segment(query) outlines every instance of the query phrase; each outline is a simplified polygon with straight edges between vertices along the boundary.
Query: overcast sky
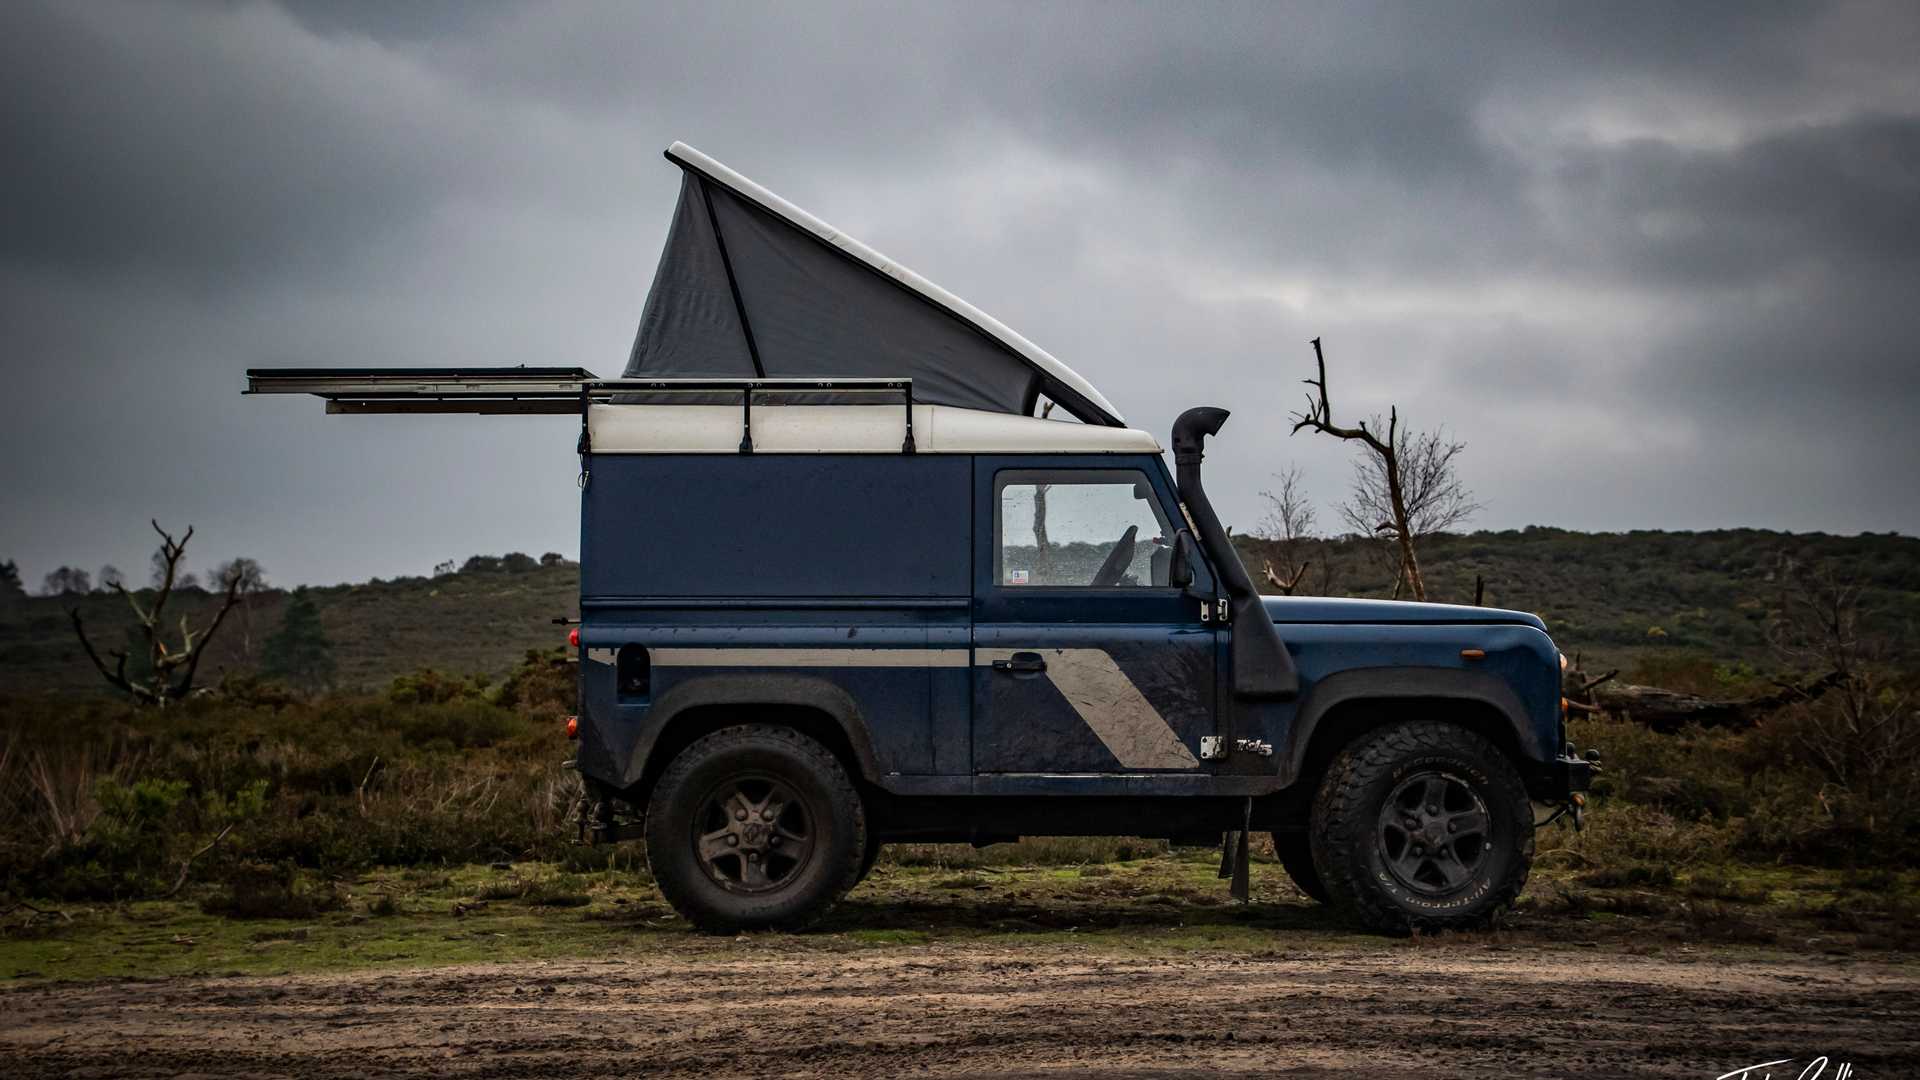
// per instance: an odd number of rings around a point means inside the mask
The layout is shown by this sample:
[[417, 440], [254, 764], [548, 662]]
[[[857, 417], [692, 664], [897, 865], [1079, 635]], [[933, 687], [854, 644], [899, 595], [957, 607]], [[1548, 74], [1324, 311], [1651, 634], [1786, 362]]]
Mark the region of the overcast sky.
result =
[[786, 5], [102, 3], [10, 1], [0, 12], [0, 486], [0, 558], [16, 558], [31, 584], [59, 563], [145, 570], [148, 517], [197, 526], [194, 566], [243, 552], [283, 585], [416, 573], [475, 552], [579, 550], [571, 419], [326, 417], [312, 399], [240, 397], [247, 366], [565, 364], [617, 375], [630, 344], [678, 187], [662, 148], [683, 138], [992, 313], [1087, 376], [1134, 424], [1161, 434], [1186, 405], [1223, 404], [1236, 413], [1209, 455], [1210, 487], [1228, 520], [1250, 530], [1270, 474], [1297, 463], [1329, 529], [1349, 475], [1349, 448], [1286, 429], [1317, 334], [1327, 341], [1336, 408], [1350, 419], [1398, 403], [1407, 422], [1454, 431], [1484, 528], [1920, 530], [1920, 6], [1704, 4]]

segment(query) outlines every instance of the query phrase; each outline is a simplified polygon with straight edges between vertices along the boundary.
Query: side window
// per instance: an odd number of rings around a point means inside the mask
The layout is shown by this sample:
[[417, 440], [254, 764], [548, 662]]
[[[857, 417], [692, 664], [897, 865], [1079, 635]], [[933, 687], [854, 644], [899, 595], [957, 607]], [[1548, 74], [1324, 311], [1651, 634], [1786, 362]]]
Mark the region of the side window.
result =
[[1008, 470], [996, 476], [995, 579], [1001, 587], [1047, 587], [1139, 588], [1167, 585], [1173, 533], [1145, 474], [1137, 470]]

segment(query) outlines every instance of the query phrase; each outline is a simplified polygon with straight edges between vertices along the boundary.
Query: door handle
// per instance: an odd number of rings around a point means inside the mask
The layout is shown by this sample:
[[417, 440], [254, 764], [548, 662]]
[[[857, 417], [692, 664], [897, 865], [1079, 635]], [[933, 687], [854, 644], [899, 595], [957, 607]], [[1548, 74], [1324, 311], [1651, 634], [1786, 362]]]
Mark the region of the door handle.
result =
[[1020, 673], [1044, 672], [1047, 666], [1045, 659], [1036, 652], [1015, 652], [1010, 659], [993, 659], [992, 664], [993, 670]]

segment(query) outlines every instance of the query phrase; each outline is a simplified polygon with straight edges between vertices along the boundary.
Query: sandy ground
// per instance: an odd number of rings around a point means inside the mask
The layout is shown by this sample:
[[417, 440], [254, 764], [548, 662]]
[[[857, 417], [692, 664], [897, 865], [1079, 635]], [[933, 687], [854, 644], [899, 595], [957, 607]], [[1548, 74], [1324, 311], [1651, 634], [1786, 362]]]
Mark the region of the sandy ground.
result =
[[792, 950], [743, 940], [684, 955], [619, 960], [275, 977], [235, 977], [14, 988], [0, 994], [0, 1072], [13, 1077], [240, 1075], [632, 1076], [827, 1075], [844, 1078], [909, 1074], [1159, 1076], [1217, 1075], [1715, 1077], [1746, 1064], [1822, 1054], [1853, 1063], [1857, 1078], [1920, 1075], [1920, 970], [1859, 960], [1641, 957], [1583, 950], [1407, 943], [1236, 956], [1140, 957], [1053, 946], [1038, 950], [964, 944], [860, 950]]

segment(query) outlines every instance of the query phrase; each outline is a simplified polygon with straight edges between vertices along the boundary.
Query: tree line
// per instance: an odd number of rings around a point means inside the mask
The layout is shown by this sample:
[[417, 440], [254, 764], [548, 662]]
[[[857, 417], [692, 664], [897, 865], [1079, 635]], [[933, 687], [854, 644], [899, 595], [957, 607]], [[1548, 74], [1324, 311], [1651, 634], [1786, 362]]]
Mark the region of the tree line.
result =
[[[171, 586], [172, 590], [222, 592], [237, 579], [244, 593], [270, 590], [259, 561], [244, 556], [214, 564], [204, 575], [175, 569]], [[44, 575], [38, 596], [53, 597], [116, 593], [127, 585], [124, 573], [113, 564], [105, 564], [94, 574], [80, 568], [63, 565]], [[569, 565], [569, 561], [558, 552], [547, 552], [537, 559], [520, 551], [498, 556], [474, 555], [459, 563], [449, 560], [436, 564], [432, 576], [439, 577], [459, 573], [525, 573], [539, 568]], [[16, 561], [0, 561], [0, 594], [18, 596], [28, 595]], [[168, 570], [159, 551], [154, 552], [148, 588], [157, 590], [164, 585]]]
[[[156, 521], [149, 523], [161, 540], [150, 559], [150, 581], [145, 588], [129, 588], [124, 574], [109, 563], [96, 574], [64, 565], [44, 577], [40, 595], [71, 600], [88, 595], [117, 595], [125, 601], [134, 620], [119, 644], [99, 637], [77, 605], [67, 604], [68, 620], [88, 660], [109, 685], [145, 705], [162, 706], [205, 690], [198, 686], [200, 662], [208, 647], [232, 621], [245, 637], [241, 653], [257, 664], [258, 676], [312, 693], [332, 689], [338, 668], [312, 592], [304, 585], [289, 592], [277, 626], [263, 641], [256, 658], [253, 642], [252, 611], [259, 599], [274, 591], [259, 560], [240, 556], [213, 565], [203, 578], [183, 566], [195, 530], [190, 527], [177, 539]], [[572, 564], [558, 552], [548, 552], [537, 559], [519, 551], [499, 556], [473, 555], [459, 565], [450, 559], [434, 566], [435, 578], [456, 574], [513, 574]], [[189, 615], [168, 614], [185, 593], [212, 594], [217, 604], [197, 627]], [[22, 599], [28, 594], [16, 561], [0, 561], [0, 600]]]

